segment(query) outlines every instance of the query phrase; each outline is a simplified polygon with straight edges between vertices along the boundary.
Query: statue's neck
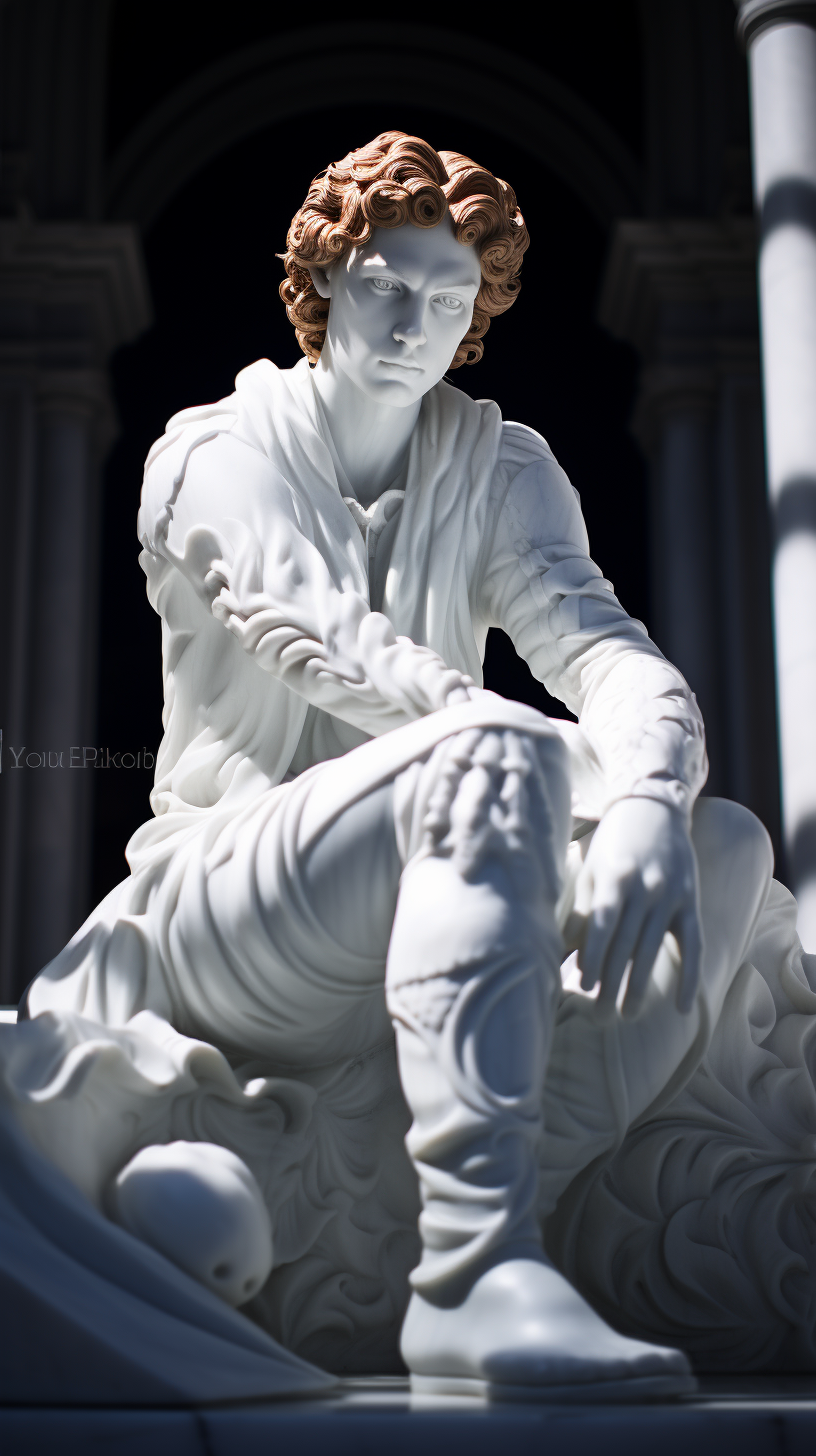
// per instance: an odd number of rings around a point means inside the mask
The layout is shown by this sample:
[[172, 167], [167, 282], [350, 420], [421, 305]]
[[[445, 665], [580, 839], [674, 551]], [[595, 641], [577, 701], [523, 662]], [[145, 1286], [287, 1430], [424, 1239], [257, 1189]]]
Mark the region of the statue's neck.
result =
[[338, 459], [359, 501], [366, 507], [391, 485], [399, 473], [420, 412], [421, 402], [402, 408], [379, 404], [369, 398], [343, 373], [321, 359], [311, 373], [312, 382], [319, 400], [322, 414]]

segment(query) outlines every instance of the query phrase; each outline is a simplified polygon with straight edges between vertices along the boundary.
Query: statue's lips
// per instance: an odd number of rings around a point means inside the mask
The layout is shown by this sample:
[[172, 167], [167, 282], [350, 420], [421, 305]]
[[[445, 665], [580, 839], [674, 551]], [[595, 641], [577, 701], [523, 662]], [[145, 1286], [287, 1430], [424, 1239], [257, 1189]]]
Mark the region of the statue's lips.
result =
[[416, 372], [421, 373], [425, 371], [419, 366], [412, 364], [395, 361], [379, 360], [380, 364], [388, 368], [392, 368], [400, 370], [404, 372]]

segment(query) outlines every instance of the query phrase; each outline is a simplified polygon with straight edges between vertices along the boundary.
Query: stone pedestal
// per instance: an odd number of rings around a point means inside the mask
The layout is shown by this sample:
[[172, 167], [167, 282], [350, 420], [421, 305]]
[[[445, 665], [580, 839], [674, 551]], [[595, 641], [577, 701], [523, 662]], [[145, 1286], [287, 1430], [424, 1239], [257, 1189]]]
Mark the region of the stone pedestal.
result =
[[93, 744], [95, 716], [96, 610], [100, 466], [116, 428], [105, 365], [112, 350], [138, 335], [149, 323], [148, 289], [137, 236], [127, 225], [29, 222], [0, 222], [0, 463], [5, 559], [0, 588], [0, 725], [4, 731], [0, 787], [0, 1000], [9, 1001], [73, 933], [86, 909], [90, 772], [71, 766], [71, 750]]
[[757, 1456], [806, 1456], [816, 1436], [816, 1388], [811, 1377], [755, 1377], [705, 1381], [698, 1397], [670, 1404], [593, 1404], [577, 1397], [574, 1404], [487, 1403], [472, 1397], [411, 1397], [406, 1380], [387, 1378], [343, 1381], [336, 1394], [306, 1402], [299, 1400], [228, 1404], [221, 1408], [154, 1409], [12, 1408], [0, 1412], [0, 1435], [4, 1456], [50, 1456], [56, 1451], [108, 1450], [142, 1456], [267, 1456], [270, 1451], [297, 1452], [299, 1456], [385, 1451], [394, 1456], [492, 1456], [503, 1449], [520, 1456], [596, 1456], [599, 1451], [649, 1456], [657, 1449], [664, 1456], [718, 1456], [729, 1449]]
[[769, 591], [769, 554], [764, 479], [755, 270], [755, 228], [751, 219], [622, 220], [613, 237], [600, 304], [600, 322], [639, 349], [644, 364], [633, 426], [651, 465], [653, 635], [669, 659], [678, 665], [698, 697], [705, 718], [711, 764], [709, 791], [739, 800], [759, 815], [775, 837], [778, 821], [777, 763]]

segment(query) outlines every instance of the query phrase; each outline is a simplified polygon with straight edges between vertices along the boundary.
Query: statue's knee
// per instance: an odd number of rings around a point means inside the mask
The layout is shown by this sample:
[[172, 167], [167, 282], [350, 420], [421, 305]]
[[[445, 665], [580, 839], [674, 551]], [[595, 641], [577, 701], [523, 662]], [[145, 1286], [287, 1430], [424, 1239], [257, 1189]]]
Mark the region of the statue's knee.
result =
[[758, 888], [766, 887], [772, 875], [774, 863], [772, 844], [767, 831], [756, 815], [739, 803], [715, 797], [699, 798], [694, 809], [692, 821], [692, 837], [703, 882], [707, 875], [716, 875], [719, 868], [726, 869], [731, 878], [736, 872]]
[[418, 901], [418, 885], [407, 885], [421, 859], [447, 860], [450, 874], [464, 884], [490, 886], [499, 899], [530, 906], [558, 901], [570, 825], [570, 786], [562, 741], [509, 728], [480, 725], [451, 736], [439, 744], [419, 775], [405, 781], [412, 803], [402, 802], [402, 788], [395, 793], [400, 815], [413, 826], [404, 849], [405, 874], [402, 880], [402, 900]]
[[413, 837], [402, 878], [387, 961], [386, 982], [392, 1015], [398, 1015], [399, 987], [443, 979], [455, 989], [464, 976], [498, 973], [518, 960], [535, 972], [544, 958], [557, 970], [563, 948], [555, 917], [569, 830], [569, 785], [561, 742], [504, 727], [481, 726], [466, 729], [439, 744], [413, 785], [412, 822], [421, 814], [421, 835]]
[[[460, 747], [465, 743], [468, 756], [482, 759], [507, 757], [506, 745], [516, 740], [524, 744], [524, 751], [545, 776], [566, 785], [569, 780], [569, 755], [564, 741], [550, 720], [513, 701], [496, 698], [495, 705], [491, 706], [491, 723], [472, 727], [473, 703], [464, 703], [445, 711], [451, 723], [455, 723], [457, 713], [462, 718], [462, 729], [452, 733], [446, 742]], [[540, 722], [538, 732], [530, 727], [531, 716]], [[504, 753], [494, 751], [497, 743], [504, 745]]]
[[556, 734], [539, 736], [507, 727], [486, 726], [463, 731], [443, 744], [435, 765], [436, 780], [425, 818], [425, 847], [451, 855], [466, 876], [468, 864], [479, 865], [486, 857], [529, 856], [557, 863], [565, 853], [570, 817], [570, 795], [566, 751]]

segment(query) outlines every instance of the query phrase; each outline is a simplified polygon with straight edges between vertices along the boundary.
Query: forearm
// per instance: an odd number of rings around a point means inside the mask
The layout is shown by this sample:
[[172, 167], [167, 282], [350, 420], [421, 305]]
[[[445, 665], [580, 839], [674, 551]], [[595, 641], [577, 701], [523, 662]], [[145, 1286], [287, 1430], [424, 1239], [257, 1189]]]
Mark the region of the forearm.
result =
[[472, 686], [472, 680], [458, 671], [447, 668], [437, 654], [395, 634], [390, 622], [382, 614], [370, 612], [364, 600], [349, 593], [336, 604], [337, 610], [318, 627], [293, 620], [293, 613], [281, 612], [280, 606], [257, 601], [251, 609], [224, 589], [213, 602], [213, 613], [263, 669], [275, 676], [309, 702], [375, 737], [446, 706]]
[[621, 655], [606, 671], [599, 669], [587, 695], [580, 718], [581, 725], [599, 749], [609, 786], [610, 802], [629, 796], [646, 797], [665, 803], [689, 818], [695, 800], [703, 785], [708, 771], [703, 722], [695, 699], [681, 675], [664, 658], [633, 652]]
[[510, 512], [508, 525], [498, 543], [486, 584], [490, 617], [508, 633], [535, 677], [575, 713], [595, 749], [604, 771], [606, 804], [633, 794], [663, 801], [688, 814], [707, 774], [703, 725], [696, 702], [682, 676], [663, 657], [641, 623], [629, 617], [578, 539], [536, 544], [516, 526]]

